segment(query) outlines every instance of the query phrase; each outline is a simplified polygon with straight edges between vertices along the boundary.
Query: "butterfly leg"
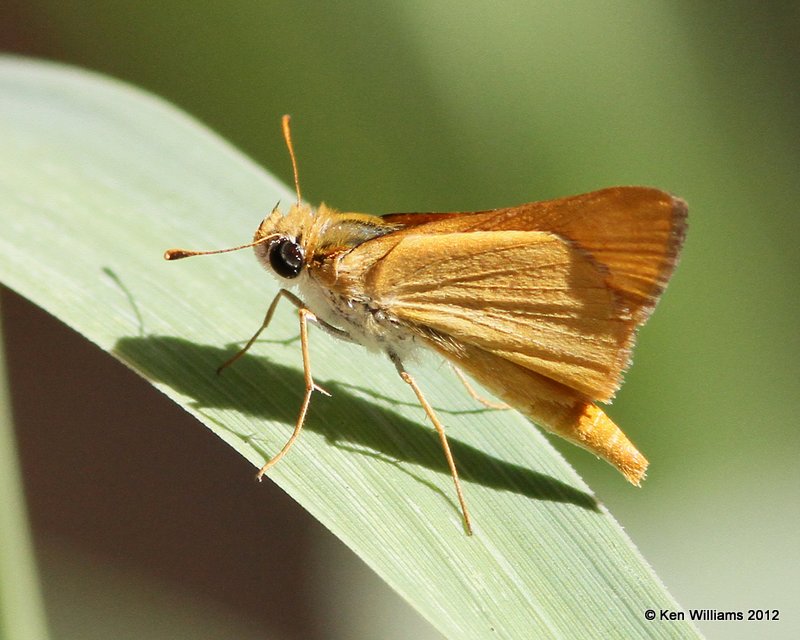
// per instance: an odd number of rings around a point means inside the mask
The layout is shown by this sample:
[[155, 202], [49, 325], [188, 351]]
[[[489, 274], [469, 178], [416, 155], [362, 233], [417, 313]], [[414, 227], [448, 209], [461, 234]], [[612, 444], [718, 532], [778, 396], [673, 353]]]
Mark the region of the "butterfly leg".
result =
[[469, 513], [459, 478], [455, 462], [451, 452], [444, 428], [420, 389], [415, 380], [406, 370], [400, 359], [396, 354], [389, 352], [389, 356], [396, 368], [401, 378], [410, 385], [425, 412], [432, 422], [438, 434], [454, 483], [463, 518], [464, 525], [467, 535], [472, 535], [472, 527]]
[[[261, 480], [264, 474], [286, 454], [292, 446], [299, 435], [305, 420], [312, 394], [314, 390], [329, 396], [328, 392], [314, 383], [311, 373], [308, 343], [308, 336], [307, 325], [308, 321], [319, 322], [310, 310], [303, 306], [299, 306], [298, 312], [300, 323], [300, 334], [305, 383], [305, 394], [293, 433], [280, 451], [263, 465], [256, 475], [257, 480]], [[288, 298], [294, 302], [293, 298], [302, 304], [293, 294], [288, 293]], [[268, 311], [266, 323], [272, 314]], [[275, 307], [275, 300], [269, 309]]]
[[302, 301], [293, 294], [285, 289], [281, 289], [276, 295], [269, 306], [262, 323], [260, 327], [248, 341], [243, 348], [217, 368], [218, 375], [226, 368], [231, 365], [244, 355], [253, 345], [263, 331], [267, 328], [271, 321], [280, 298], [285, 296], [299, 308], [303, 307]]
[[[248, 341], [243, 348], [217, 368], [218, 375], [226, 368], [234, 363], [250, 349], [263, 331], [267, 328], [271, 321], [279, 301], [282, 297], [286, 298], [299, 309], [304, 309], [305, 305], [301, 299], [291, 292], [285, 289], [281, 289], [276, 295], [269, 306], [262, 323], [260, 327]], [[322, 328], [335, 337], [352, 342], [353, 340], [348, 333], [321, 320], [312, 315], [315, 323]]]
[[451, 364], [454, 371], [469, 395], [475, 400], [486, 407], [491, 409], [506, 410], [512, 408], [507, 403], [494, 402], [479, 395], [469, 381], [461, 369], [456, 366]]

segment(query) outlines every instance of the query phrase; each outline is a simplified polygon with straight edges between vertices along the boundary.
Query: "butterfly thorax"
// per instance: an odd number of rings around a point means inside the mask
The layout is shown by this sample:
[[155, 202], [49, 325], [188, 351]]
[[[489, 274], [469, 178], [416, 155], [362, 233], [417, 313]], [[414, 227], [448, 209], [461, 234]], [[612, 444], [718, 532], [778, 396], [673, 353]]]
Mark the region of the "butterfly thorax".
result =
[[[384, 304], [369, 294], [369, 268], [396, 243], [387, 238], [402, 226], [385, 222], [379, 217], [365, 214], [336, 212], [323, 204], [316, 210], [300, 203], [292, 207], [286, 215], [275, 209], [259, 226], [254, 239], [272, 238], [254, 248], [261, 264], [278, 277], [284, 287], [295, 290], [307, 308], [323, 321], [346, 332], [355, 341], [372, 350], [387, 351], [407, 355], [414, 345], [415, 333], [412, 328], [392, 314]], [[297, 260], [298, 269], [287, 269], [283, 260]]]

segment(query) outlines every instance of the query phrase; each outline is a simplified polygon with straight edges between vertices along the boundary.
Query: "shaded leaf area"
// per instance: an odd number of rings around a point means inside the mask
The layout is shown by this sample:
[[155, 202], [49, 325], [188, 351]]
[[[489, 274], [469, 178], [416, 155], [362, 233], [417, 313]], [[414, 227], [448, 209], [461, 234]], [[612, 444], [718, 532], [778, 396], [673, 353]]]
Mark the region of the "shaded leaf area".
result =
[[[296, 420], [304, 383], [302, 372], [259, 356], [246, 355], [236, 363], [239, 375], [258, 382], [265, 389], [273, 389], [267, 404], [262, 396], [241, 394], [239, 382], [224, 374], [214, 376], [214, 369], [206, 367], [207, 362], [225, 362], [240, 345], [225, 349], [209, 345], [198, 345], [177, 337], [149, 336], [120, 339], [112, 352], [147, 378], [164, 384], [188, 397], [190, 406], [200, 414], [206, 409], [233, 409], [248, 415], [293, 426]], [[449, 477], [449, 470], [434, 432], [424, 425], [354, 394], [348, 386], [335, 379], [315, 381], [332, 394], [332, 400], [315, 396], [304, 430], [320, 433], [331, 445], [357, 453], [426, 468]], [[514, 492], [532, 499], [567, 503], [598, 512], [598, 504], [591, 494], [526, 467], [495, 458], [490, 453], [450, 437], [451, 451], [463, 469], [464, 480], [497, 490]], [[349, 418], [353, 415], [373, 416], [376, 424], [388, 424], [399, 433], [407, 446], [388, 440], [369, 421], [355, 422]], [[250, 446], [261, 450], [256, 435], [230, 430], [231, 434]], [[262, 456], [268, 458], [275, 453], [262, 450]], [[466, 413], [449, 411], [436, 407], [442, 413]], [[218, 423], [218, 428], [227, 429], [226, 425]], [[360, 389], [370, 395], [370, 389]]]

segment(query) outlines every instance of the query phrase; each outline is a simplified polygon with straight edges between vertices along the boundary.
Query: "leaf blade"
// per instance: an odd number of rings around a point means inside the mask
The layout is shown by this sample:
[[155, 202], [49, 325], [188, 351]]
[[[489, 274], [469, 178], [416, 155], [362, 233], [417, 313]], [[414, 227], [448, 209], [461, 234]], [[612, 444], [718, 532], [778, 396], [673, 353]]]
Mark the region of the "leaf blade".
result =
[[[0, 131], [7, 142], [0, 156], [0, 221], [8, 231], [0, 239], [0, 279], [139, 372], [257, 466], [279, 449], [290, 433], [303, 392], [295, 314], [279, 310], [267, 341], [218, 379], [212, 372], [233, 351], [228, 342], [251, 334], [276, 288], [247, 254], [171, 263], [161, 261], [162, 250], [177, 244], [205, 249], [237, 244], [250, 235], [262, 213], [277, 200], [291, 201], [293, 192], [194, 121], [163, 102], [114, 81], [56, 65], [5, 59], [0, 64]], [[387, 361], [318, 333], [310, 337], [315, 381], [333, 393], [333, 398], [314, 397], [302, 439], [270, 475], [449, 637], [595, 637], [599, 629], [615, 637], [700, 637], [689, 623], [662, 625], [644, 620], [644, 608], [679, 608], [611, 517], [538, 431], [516, 413], [476, 411], [451, 375], [427, 357], [413, 371], [446, 424], [477, 527], [473, 539], [463, 535], [449, 477], [434, 432], [424, 424], [421, 410]]]

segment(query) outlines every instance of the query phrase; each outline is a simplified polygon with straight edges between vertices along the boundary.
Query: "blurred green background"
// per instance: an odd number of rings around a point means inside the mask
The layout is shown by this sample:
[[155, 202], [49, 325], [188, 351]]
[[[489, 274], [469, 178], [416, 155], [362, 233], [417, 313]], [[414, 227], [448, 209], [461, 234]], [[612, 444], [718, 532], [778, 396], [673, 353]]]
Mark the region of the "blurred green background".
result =
[[[651, 460], [650, 476], [640, 491], [631, 488], [607, 466], [568, 444], [560, 447], [619, 520], [684, 608], [780, 609], [780, 623], [717, 622], [699, 625], [709, 638], [798, 637], [800, 534], [797, 409], [800, 387], [797, 293], [800, 178], [800, 9], [791, 2], [478, 2], [360, 1], [344, 3], [216, 2], [12, 2], [0, 7], [0, 49], [64, 61], [116, 76], [162, 96], [199, 118], [288, 183], [292, 173], [278, 127], [281, 113], [291, 113], [304, 197], [343, 209], [373, 212], [483, 209], [578, 193], [616, 184], [645, 184], [669, 190], [690, 202], [690, 229], [683, 259], [661, 305], [641, 333], [634, 365], [610, 412]], [[4, 292], [4, 327], [19, 445], [47, 613], [54, 638], [104, 637], [437, 638], [437, 634], [332, 537], [274, 487], [249, 487], [249, 465], [128, 371], [15, 295]], [[185, 456], [153, 448], [165, 435], [137, 419], [143, 405], [168, 424], [200, 473], [191, 473]], [[120, 497], [121, 478], [137, 452], [153, 469]], [[228, 558], [216, 554], [222, 536], [241, 552]], [[110, 434], [102, 425], [131, 423]]]

